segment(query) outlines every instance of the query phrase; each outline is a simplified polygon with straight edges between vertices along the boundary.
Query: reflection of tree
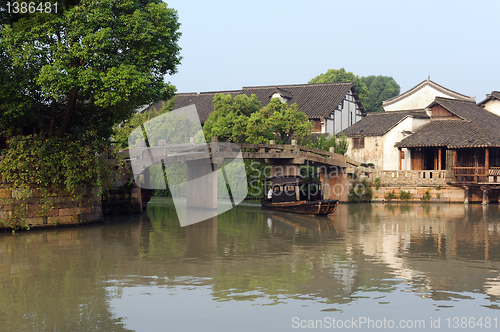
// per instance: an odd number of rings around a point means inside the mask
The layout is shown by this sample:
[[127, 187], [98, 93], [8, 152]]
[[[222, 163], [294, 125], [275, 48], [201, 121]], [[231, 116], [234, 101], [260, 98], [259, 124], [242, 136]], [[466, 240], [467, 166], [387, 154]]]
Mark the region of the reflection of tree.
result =
[[152, 204], [148, 204], [147, 213], [151, 223], [151, 231], [147, 232], [142, 238], [139, 253], [143, 259], [152, 260], [162, 259], [166, 257], [174, 259], [184, 256], [186, 251], [185, 228], [180, 227], [176, 212], [171, 198], [155, 197], [152, 202]]
[[113, 269], [113, 260], [110, 254], [102, 251], [101, 232], [97, 229], [84, 229], [69, 229], [44, 233], [38, 232], [3, 238], [0, 248], [0, 321], [0, 331], [127, 331], [120, 318], [114, 317], [109, 306], [110, 297], [101, 276], [110, 274]]

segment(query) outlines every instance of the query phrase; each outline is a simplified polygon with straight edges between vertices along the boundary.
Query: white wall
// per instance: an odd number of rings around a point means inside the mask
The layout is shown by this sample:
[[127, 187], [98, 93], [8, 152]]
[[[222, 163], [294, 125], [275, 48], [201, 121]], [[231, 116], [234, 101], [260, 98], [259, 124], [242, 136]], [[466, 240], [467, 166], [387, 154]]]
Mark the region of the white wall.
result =
[[361, 120], [363, 117], [361, 113], [357, 108], [356, 102], [350, 90], [341, 103], [336, 109], [332, 111], [331, 117], [325, 119], [326, 122], [325, 131], [322, 132], [327, 132], [331, 134], [337, 134], [351, 125]]
[[437, 90], [432, 87], [427, 85], [413, 94], [393, 104], [385, 106], [384, 109], [386, 111], [414, 110], [415, 109], [423, 109], [429, 105], [433, 102], [436, 96], [451, 98], [451, 97]]
[[325, 119], [326, 123], [326, 131], [331, 134], [333, 135], [335, 133], [334, 128], [334, 120], [332, 119]]
[[500, 116], [500, 101], [498, 100], [491, 100], [484, 104], [484, 108], [489, 111], [499, 116]]
[[[361, 149], [356, 149], [352, 148], [353, 145], [352, 138], [348, 138], [349, 146], [347, 154], [350, 158], [363, 163], [373, 163], [376, 169], [383, 170], [399, 170], [399, 151], [394, 145], [406, 137], [403, 133], [404, 132], [414, 131], [430, 120], [428, 119], [417, 119], [408, 117], [388, 132], [383, 136], [371, 136], [365, 137], [365, 146]], [[410, 169], [411, 159], [409, 151], [405, 152], [405, 158], [402, 164], [402, 169], [406, 170]]]
[[[387, 133], [383, 138], [384, 153], [383, 170], [399, 170], [399, 151], [394, 145], [401, 140], [406, 137], [403, 133], [405, 131], [415, 131], [431, 119], [419, 119], [408, 117]], [[409, 155], [409, 152], [405, 152], [405, 162], [402, 163], [402, 169], [405, 170], [409, 169], [411, 164], [411, 159]]]
[[373, 163], [376, 169], [383, 170], [383, 138], [379, 136], [367, 136], [364, 140], [364, 148], [358, 149], [353, 149], [353, 139], [350, 137], [348, 137], [348, 141], [349, 145], [347, 153], [348, 157], [362, 163]]

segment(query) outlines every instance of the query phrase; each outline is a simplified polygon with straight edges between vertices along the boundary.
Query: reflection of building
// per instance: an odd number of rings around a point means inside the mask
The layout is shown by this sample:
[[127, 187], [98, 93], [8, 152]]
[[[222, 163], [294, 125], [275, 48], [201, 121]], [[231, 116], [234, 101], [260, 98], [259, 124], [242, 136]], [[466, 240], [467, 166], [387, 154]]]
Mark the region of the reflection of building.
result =
[[[374, 205], [372, 215], [380, 216], [369, 223], [360, 223], [365, 232], [359, 233], [359, 238], [353, 239], [353, 246], [362, 245], [363, 254], [371, 257], [391, 269], [394, 277], [403, 279], [418, 292], [425, 292], [432, 297], [435, 291], [466, 292], [475, 292], [479, 289], [485, 289], [486, 294], [495, 295], [500, 286], [497, 274], [490, 270], [497, 270], [500, 259], [500, 230], [497, 223], [499, 210], [498, 206], [485, 207], [478, 205], [449, 205], [444, 208], [438, 205], [419, 206], [415, 205]], [[479, 268], [471, 268], [477, 263]]]

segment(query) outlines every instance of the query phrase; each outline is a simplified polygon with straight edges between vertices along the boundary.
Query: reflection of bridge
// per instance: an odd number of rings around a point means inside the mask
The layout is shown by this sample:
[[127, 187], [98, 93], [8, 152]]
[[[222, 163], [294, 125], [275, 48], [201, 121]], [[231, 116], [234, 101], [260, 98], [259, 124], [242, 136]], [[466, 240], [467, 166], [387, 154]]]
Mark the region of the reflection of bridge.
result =
[[[216, 165], [222, 165], [225, 160], [242, 159], [260, 159], [270, 166], [270, 176], [300, 175], [300, 166], [313, 166], [318, 168], [323, 187], [324, 199], [338, 199], [342, 201], [348, 201], [348, 174], [354, 173], [359, 166], [357, 162], [336, 153], [298, 145], [293, 140], [291, 145], [277, 145], [272, 140], [270, 144], [230, 144], [216, 141], [215, 136], [210, 144], [187, 144], [169, 145], [163, 144], [153, 147], [142, 147], [124, 150], [122, 152], [126, 160], [133, 161], [133, 167], [143, 167], [144, 181], [141, 185], [146, 188], [150, 185], [148, 167], [156, 163], [172, 164], [177, 163], [187, 164], [187, 200], [189, 205], [199, 207], [217, 208], [217, 178]], [[190, 180], [196, 179], [203, 177], [211, 180], [207, 181], [206, 188], [189, 188]], [[210, 163], [199, 163], [203, 159], [209, 159]], [[215, 180], [213, 177], [208, 175], [215, 175]]]

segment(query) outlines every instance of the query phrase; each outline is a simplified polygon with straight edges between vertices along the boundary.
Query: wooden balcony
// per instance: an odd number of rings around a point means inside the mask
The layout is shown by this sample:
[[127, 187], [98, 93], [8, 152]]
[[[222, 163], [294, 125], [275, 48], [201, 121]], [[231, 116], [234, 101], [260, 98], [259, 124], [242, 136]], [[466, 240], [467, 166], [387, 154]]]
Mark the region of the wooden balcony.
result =
[[500, 183], [500, 167], [492, 167], [488, 168], [484, 167], [453, 167], [453, 183], [476, 184]]

